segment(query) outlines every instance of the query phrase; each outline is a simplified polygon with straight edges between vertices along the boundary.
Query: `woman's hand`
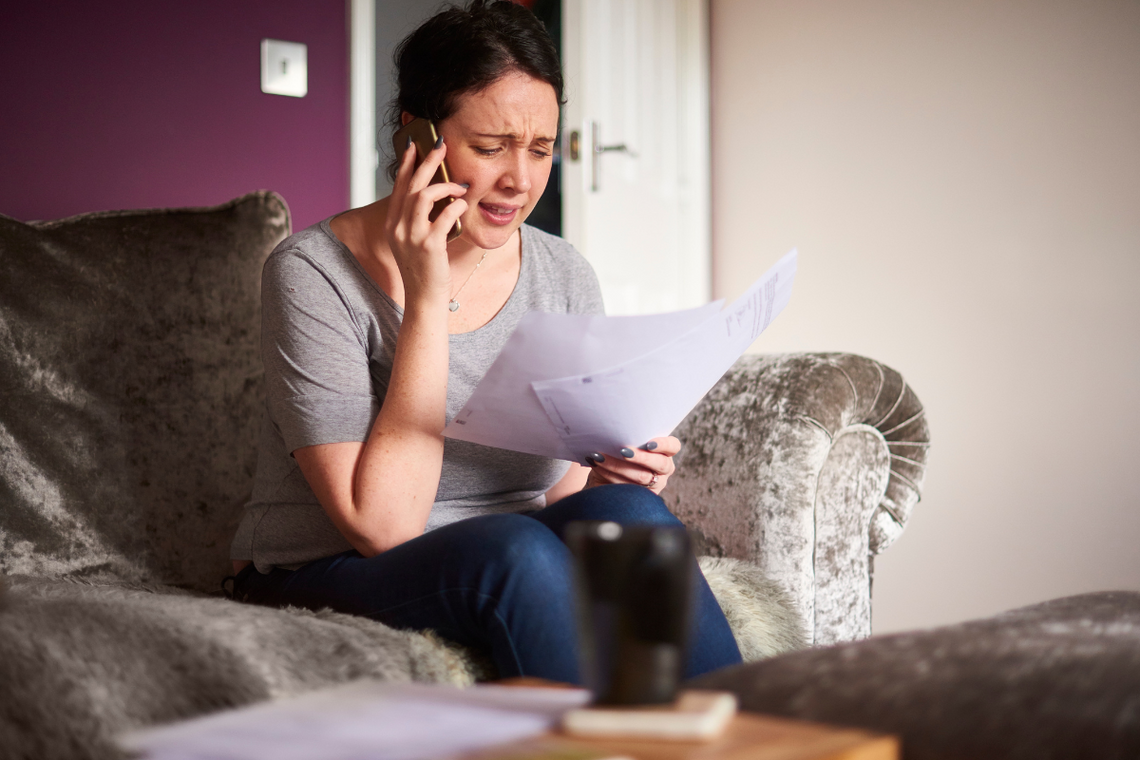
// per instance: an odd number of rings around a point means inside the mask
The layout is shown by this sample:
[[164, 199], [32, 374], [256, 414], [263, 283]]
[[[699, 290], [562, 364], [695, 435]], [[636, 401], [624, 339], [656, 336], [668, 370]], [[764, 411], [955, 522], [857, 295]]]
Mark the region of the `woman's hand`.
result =
[[645, 486], [658, 495], [664, 490], [670, 476], [676, 470], [672, 457], [680, 451], [681, 443], [676, 437], [666, 436], [653, 439], [639, 449], [626, 448], [620, 452], [621, 456], [598, 454], [585, 463], [592, 467], [585, 487], [617, 483], [628, 483]]
[[[460, 197], [468, 190], [463, 185], [452, 183], [429, 184], [447, 152], [442, 140], [427, 156], [419, 168], [415, 167], [416, 148], [410, 142], [403, 157], [388, 204], [385, 231], [389, 246], [399, 269], [405, 293], [405, 307], [422, 299], [445, 304], [451, 297], [450, 267], [447, 251], [447, 235], [468, 205]], [[434, 203], [448, 196], [456, 197], [455, 201], [447, 205], [433, 223], [428, 219]]]

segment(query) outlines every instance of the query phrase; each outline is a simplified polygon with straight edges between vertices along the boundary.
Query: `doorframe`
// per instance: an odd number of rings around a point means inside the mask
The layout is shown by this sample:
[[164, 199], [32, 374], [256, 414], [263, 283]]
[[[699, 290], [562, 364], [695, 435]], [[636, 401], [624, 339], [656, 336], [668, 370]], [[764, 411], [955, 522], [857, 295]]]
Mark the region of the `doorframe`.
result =
[[350, 95], [349, 100], [349, 187], [350, 209], [374, 203], [377, 193], [376, 172], [379, 165], [379, 153], [377, 147], [375, 74], [376, 70], [375, 21], [375, 0], [349, 0], [348, 9]]
[[[687, 211], [683, 228], [679, 302], [682, 308], [704, 305], [712, 298], [711, 167], [710, 126], [709, 0], [676, 0], [678, 7], [678, 70], [681, 120], [678, 126], [683, 154], [678, 157]], [[585, 197], [591, 182], [588, 157], [593, 149], [588, 114], [583, 112], [580, 89], [584, 62], [590, 54], [589, 44], [582, 32], [584, 6], [590, 0], [562, 0], [562, 57], [567, 103], [563, 110], [562, 163], [562, 221], [563, 237], [578, 248], [589, 261], [592, 253], [586, 247]], [[576, 129], [580, 136], [579, 161], [570, 161], [570, 133]]]

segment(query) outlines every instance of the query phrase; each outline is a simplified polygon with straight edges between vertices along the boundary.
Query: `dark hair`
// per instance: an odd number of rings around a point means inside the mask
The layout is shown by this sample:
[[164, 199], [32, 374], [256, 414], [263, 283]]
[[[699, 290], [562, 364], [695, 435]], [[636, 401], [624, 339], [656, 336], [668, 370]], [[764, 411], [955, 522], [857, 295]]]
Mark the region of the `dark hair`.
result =
[[[452, 115], [460, 95], [482, 91], [509, 72], [519, 71], [552, 85], [558, 103], [563, 104], [563, 78], [556, 48], [541, 21], [528, 9], [507, 0], [474, 0], [467, 7], [451, 6], [427, 20], [397, 46], [393, 58], [397, 75], [397, 94], [389, 106], [386, 125], [394, 130], [400, 128], [402, 112], [439, 122]], [[399, 163], [394, 157], [388, 164], [389, 177], [394, 179]]]

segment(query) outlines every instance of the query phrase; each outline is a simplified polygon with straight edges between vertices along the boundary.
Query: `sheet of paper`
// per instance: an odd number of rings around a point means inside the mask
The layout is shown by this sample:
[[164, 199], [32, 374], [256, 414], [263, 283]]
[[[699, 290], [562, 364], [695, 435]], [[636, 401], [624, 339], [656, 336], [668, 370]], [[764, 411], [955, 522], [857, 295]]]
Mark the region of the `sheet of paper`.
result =
[[719, 302], [688, 311], [642, 317], [605, 318], [530, 313], [522, 320], [499, 357], [462, 410], [443, 432], [448, 437], [577, 462], [593, 451], [614, 454], [623, 446], [639, 446], [647, 440], [671, 432], [789, 302], [796, 267], [796, 254], [794, 250], [780, 260], [727, 309], [721, 310]]
[[559, 459], [573, 459], [531, 387], [530, 383], [580, 373], [587, 367], [601, 368], [618, 365], [629, 358], [631, 347], [640, 352], [647, 352], [664, 345], [718, 313], [723, 302], [718, 301], [694, 309], [653, 316], [612, 317], [531, 312], [525, 315], [470, 399], [444, 432], [447, 437]]
[[586, 704], [590, 693], [579, 689], [540, 689], [481, 686], [468, 689], [410, 684], [392, 684], [366, 680], [293, 699], [265, 703], [167, 726], [129, 733], [120, 738], [120, 746], [154, 760], [422, 760], [436, 760], [544, 733], [568, 710]]

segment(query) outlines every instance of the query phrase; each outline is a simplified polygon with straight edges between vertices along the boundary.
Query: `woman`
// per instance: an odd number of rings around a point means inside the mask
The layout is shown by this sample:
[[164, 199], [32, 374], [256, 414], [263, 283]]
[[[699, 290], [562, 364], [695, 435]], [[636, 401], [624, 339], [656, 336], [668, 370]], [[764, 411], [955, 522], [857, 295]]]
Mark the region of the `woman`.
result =
[[[579, 683], [569, 552], [560, 539], [565, 523], [579, 519], [677, 525], [658, 495], [668, 482], [679, 441], [666, 436], [581, 465], [443, 439], [442, 427], [460, 410], [525, 311], [602, 313], [598, 281], [583, 258], [563, 240], [522, 225], [547, 185], [562, 96], [560, 68], [553, 45], [531, 12], [507, 2], [475, 2], [467, 9], [451, 8], [426, 21], [398, 49], [398, 124], [420, 117], [434, 120], [441, 138], [418, 169], [413, 147], [397, 157], [393, 194], [369, 206], [341, 214], [284, 240], [268, 259], [263, 274], [263, 354], [266, 370], [268, 420], [263, 427], [254, 493], [233, 543], [236, 596], [258, 603], [334, 609], [370, 617], [401, 629], [427, 629], [490, 654], [501, 676], [528, 675]], [[740, 661], [740, 655], [719, 607], [701, 578], [688, 676]], [[453, 183], [428, 184], [446, 156]], [[428, 217], [434, 202], [454, 198], [433, 223]], [[449, 244], [447, 234], [459, 219], [464, 233]]]

